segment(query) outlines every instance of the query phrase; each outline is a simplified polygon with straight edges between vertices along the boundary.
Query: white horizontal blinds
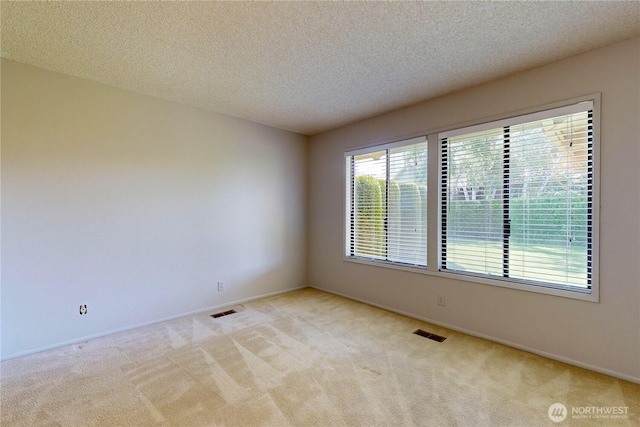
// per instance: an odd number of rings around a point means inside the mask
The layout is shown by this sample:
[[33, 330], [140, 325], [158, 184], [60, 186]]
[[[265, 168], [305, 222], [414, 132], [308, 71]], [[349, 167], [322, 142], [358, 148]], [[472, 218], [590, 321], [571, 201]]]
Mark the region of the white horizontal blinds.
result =
[[426, 225], [427, 205], [427, 152], [425, 143], [389, 149], [389, 175], [390, 179], [388, 189], [388, 260], [397, 262], [425, 266], [427, 249], [427, 229]]
[[503, 130], [498, 128], [450, 138], [448, 142], [448, 187], [446, 205], [447, 209], [446, 220], [446, 269], [455, 270], [492, 275], [502, 275], [502, 247], [503, 235], [502, 231], [503, 143]]
[[505, 126], [491, 128], [484, 125], [484, 130], [442, 138], [443, 156], [442, 227], [442, 269], [491, 276], [499, 276], [548, 286], [588, 290], [591, 285], [591, 251], [593, 180], [593, 148], [591, 103], [527, 117], [536, 119], [517, 123], [515, 119]]
[[585, 111], [534, 122], [511, 126], [511, 161], [509, 165], [511, 194], [510, 203], [511, 231], [510, 277], [589, 288], [590, 282], [587, 260], [587, 247], [590, 242], [590, 222], [588, 205], [592, 190], [590, 182], [592, 171], [591, 156], [592, 148], [590, 112]]
[[421, 266], [426, 266], [426, 249], [427, 151], [426, 138], [420, 138], [375, 148], [370, 151], [363, 150], [347, 153], [347, 174], [350, 178], [350, 208], [348, 216], [347, 256]]
[[384, 222], [386, 214], [383, 200], [383, 196], [386, 179], [387, 157], [387, 151], [383, 150], [360, 155], [352, 156], [352, 164], [354, 181], [352, 198], [354, 207], [354, 215], [351, 232], [351, 238], [354, 242], [352, 255], [371, 258], [386, 259], [386, 239], [384, 227]]

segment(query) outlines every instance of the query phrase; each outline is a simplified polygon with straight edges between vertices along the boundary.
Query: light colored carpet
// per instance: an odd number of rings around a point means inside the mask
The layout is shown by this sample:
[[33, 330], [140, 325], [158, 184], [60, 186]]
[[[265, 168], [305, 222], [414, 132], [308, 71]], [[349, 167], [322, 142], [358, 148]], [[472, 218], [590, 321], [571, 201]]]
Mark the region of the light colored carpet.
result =
[[[239, 313], [215, 319], [205, 313], [1, 363], [1, 426], [59, 425], [64, 426], [110, 426], [114, 425], [157, 426], [400, 426], [429, 425], [510, 426], [555, 425], [548, 416], [549, 405], [558, 402], [568, 407], [569, 415], [561, 425], [638, 425], [640, 409], [640, 386], [455, 332], [312, 289], [307, 289], [234, 307]], [[626, 419], [572, 418], [572, 407], [628, 407]], [[412, 334], [418, 327], [445, 336], [449, 339], [440, 343]]]

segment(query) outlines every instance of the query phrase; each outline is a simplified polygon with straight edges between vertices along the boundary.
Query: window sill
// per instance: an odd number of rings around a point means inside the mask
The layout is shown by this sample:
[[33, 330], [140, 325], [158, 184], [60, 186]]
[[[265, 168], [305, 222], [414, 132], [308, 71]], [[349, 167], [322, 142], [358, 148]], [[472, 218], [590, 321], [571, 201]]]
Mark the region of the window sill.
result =
[[426, 275], [447, 279], [479, 284], [494, 286], [522, 291], [537, 293], [578, 300], [596, 303], [600, 302], [597, 288], [592, 288], [590, 293], [583, 293], [571, 290], [565, 290], [533, 284], [524, 284], [501, 279], [479, 277], [466, 274], [433, 270], [426, 267], [397, 264], [386, 261], [379, 261], [360, 258], [347, 257], [343, 257], [344, 262], [366, 265]]

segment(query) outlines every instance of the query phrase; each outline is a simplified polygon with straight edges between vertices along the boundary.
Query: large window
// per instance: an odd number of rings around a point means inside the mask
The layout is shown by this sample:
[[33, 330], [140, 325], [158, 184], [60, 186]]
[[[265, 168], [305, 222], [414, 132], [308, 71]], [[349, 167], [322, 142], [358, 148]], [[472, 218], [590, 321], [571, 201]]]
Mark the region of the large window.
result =
[[[427, 274], [594, 301], [598, 301], [598, 224], [599, 210], [598, 155], [599, 94], [530, 111], [520, 115], [439, 132], [424, 132], [429, 136], [346, 151], [345, 260], [397, 268], [407, 268]], [[434, 189], [432, 203], [427, 207], [427, 187]], [[428, 236], [427, 223], [432, 227]]]
[[594, 211], [593, 108], [591, 101], [575, 105], [440, 134], [442, 179], [441, 196], [441, 241], [440, 270], [483, 277], [496, 278], [538, 286], [568, 289], [589, 294], [592, 284]]
[[352, 258], [416, 266], [427, 266], [427, 152], [426, 137], [421, 137], [372, 148], [346, 152], [347, 188], [347, 223], [346, 256]]

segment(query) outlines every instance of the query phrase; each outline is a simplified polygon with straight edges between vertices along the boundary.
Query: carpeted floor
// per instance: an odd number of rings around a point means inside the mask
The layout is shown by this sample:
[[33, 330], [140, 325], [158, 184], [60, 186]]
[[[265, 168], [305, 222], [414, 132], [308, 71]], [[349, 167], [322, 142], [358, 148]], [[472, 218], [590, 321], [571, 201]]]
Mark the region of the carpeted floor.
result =
[[[145, 426], [390, 426], [439, 425], [502, 426], [573, 425], [638, 425], [640, 418], [640, 386], [455, 332], [312, 289], [306, 289], [233, 307], [238, 313], [215, 319], [205, 313], [1, 363], [1, 426], [111, 426], [118, 425]], [[628, 407], [625, 417], [614, 419], [571, 413], [573, 407]], [[569, 411], [567, 419], [556, 425], [548, 416], [549, 405], [561, 402]], [[449, 338], [441, 343], [412, 334], [418, 327]]]

